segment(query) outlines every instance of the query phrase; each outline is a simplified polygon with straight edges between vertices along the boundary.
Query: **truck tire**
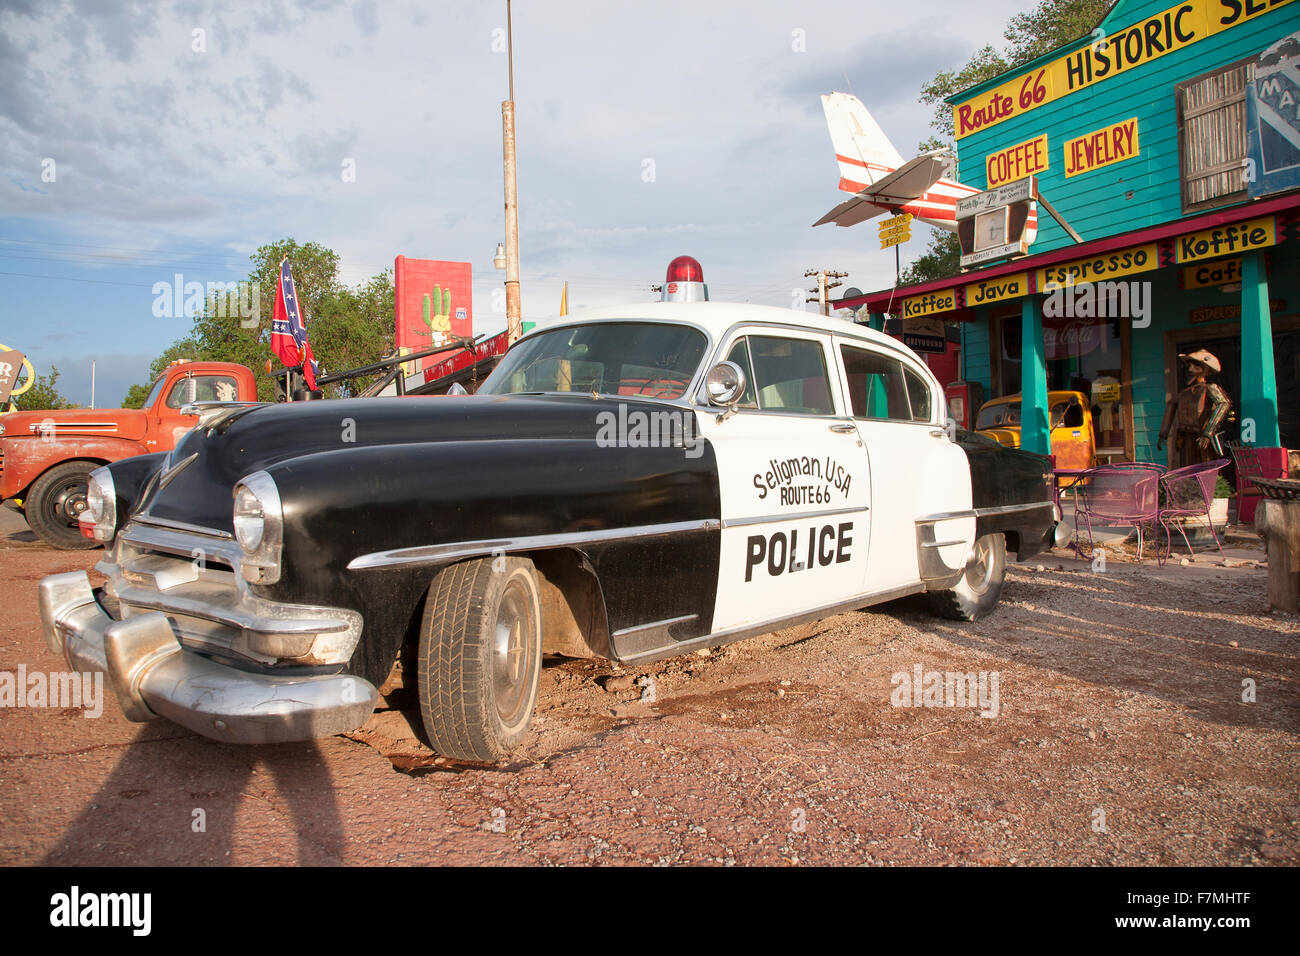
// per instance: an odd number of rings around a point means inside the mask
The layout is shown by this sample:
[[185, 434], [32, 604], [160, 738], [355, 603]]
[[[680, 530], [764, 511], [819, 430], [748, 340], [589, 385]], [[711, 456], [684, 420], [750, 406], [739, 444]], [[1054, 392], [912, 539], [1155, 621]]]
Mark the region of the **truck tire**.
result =
[[963, 576], [952, 589], [930, 592], [926, 594], [932, 611], [940, 616], [968, 622], [976, 621], [989, 613], [998, 602], [1005, 577], [1006, 559], [1005, 537], [1000, 532], [982, 536], [977, 540]]
[[77, 518], [84, 509], [90, 474], [99, 464], [87, 461], [68, 461], [60, 464], [48, 470], [33, 483], [24, 499], [25, 516], [30, 528], [45, 542], [55, 548], [68, 550], [98, 547], [100, 542], [82, 537]]
[[542, 654], [540, 592], [533, 563], [525, 558], [499, 557], [461, 562], [447, 567], [435, 577], [428, 590], [417, 649], [417, 683], [422, 720], [433, 749], [444, 756], [461, 760], [500, 761], [519, 745], [527, 731], [536, 701]]

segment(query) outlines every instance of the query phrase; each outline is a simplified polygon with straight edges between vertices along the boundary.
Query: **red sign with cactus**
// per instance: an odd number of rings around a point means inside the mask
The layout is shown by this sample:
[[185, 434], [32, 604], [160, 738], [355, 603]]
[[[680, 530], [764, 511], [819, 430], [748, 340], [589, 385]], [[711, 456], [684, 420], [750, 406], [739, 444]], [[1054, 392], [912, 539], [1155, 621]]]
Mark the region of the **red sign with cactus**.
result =
[[[459, 337], [470, 338], [473, 334], [472, 305], [472, 268], [469, 262], [426, 260], [397, 256], [395, 261], [396, 343], [399, 348], [409, 352], [423, 351]], [[439, 356], [434, 356], [419, 360], [420, 371], [439, 363]]]

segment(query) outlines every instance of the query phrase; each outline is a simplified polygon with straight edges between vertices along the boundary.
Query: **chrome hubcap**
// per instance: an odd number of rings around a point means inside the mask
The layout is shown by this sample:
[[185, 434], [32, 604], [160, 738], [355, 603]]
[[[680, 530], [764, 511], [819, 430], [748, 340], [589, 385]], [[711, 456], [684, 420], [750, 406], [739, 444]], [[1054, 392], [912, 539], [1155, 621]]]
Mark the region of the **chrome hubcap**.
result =
[[494, 636], [493, 657], [493, 678], [494, 694], [498, 715], [508, 726], [516, 721], [528, 698], [528, 681], [534, 650], [532, 639], [535, 629], [532, 603], [525, 588], [516, 581], [508, 583], [499, 605]]
[[966, 570], [966, 579], [971, 588], [978, 593], [982, 593], [989, 586], [993, 573], [995, 561], [991, 542], [986, 538], [977, 542], [973, 553]]

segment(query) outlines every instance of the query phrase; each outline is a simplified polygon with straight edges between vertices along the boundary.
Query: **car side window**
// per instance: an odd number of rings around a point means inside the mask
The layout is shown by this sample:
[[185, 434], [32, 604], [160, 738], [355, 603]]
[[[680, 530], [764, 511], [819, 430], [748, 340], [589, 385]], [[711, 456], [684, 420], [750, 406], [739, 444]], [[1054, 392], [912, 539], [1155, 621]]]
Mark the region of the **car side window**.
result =
[[904, 376], [909, 396], [912, 421], [929, 423], [932, 419], [932, 399], [930, 387], [922, 377], [912, 369], [904, 366]]
[[787, 414], [834, 415], [834, 405], [823, 346], [818, 341], [782, 337], [753, 335], [748, 337], [748, 349], [753, 373], [752, 380], [760, 411]]
[[913, 417], [903, 365], [900, 361], [871, 351], [841, 344], [841, 355], [845, 366], [852, 415], [856, 418], [911, 421]]

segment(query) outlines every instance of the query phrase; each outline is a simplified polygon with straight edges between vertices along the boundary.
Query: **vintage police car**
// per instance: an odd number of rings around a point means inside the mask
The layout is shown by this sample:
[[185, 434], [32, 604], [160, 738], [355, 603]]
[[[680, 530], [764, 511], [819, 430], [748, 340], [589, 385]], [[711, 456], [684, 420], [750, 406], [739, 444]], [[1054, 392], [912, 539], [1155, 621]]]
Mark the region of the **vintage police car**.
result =
[[531, 720], [543, 655], [602, 656], [631, 666], [924, 591], [940, 614], [971, 621], [991, 610], [1002, 588], [1007, 549], [1024, 559], [1048, 546], [1055, 519], [1049, 459], [947, 428], [943, 391], [925, 364], [896, 340], [856, 324], [778, 308], [708, 302], [700, 281], [669, 282], [665, 300], [557, 320], [519, 340], [475, 395], [212, 408], [171, 453], [124, 459], [94, 472], [83, 523], [108, 549], [98, 567], [109, 580], [93, 591], [84, 572], [47, 576], [39, 587], [46, 641], [76, 669], [106, 672], [128, 718], [165, 717], [207, 736], [236, 743], [297, 740], [349, 731], [366, 721], [399, 660], [412, 660], [423, 722], [435, 750], [454, 758], [496, 760], [519, 744]]

